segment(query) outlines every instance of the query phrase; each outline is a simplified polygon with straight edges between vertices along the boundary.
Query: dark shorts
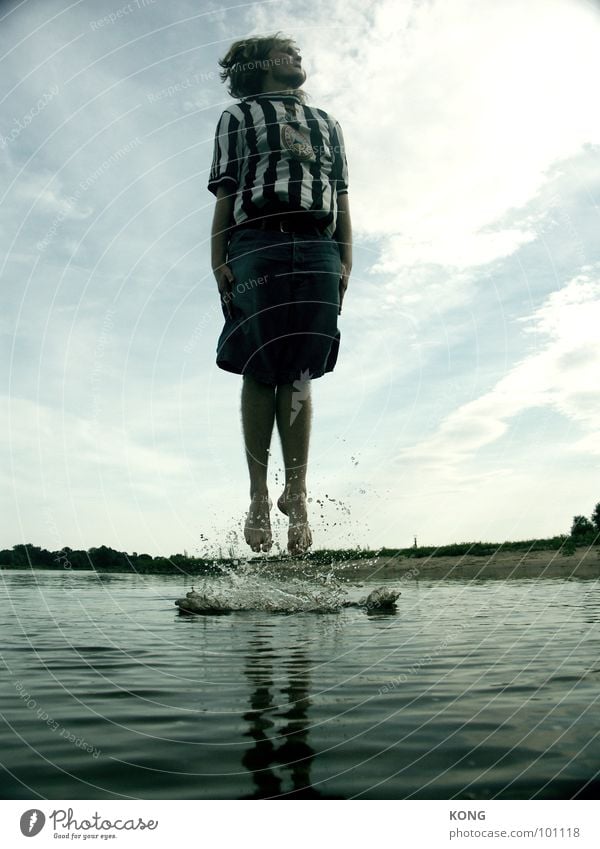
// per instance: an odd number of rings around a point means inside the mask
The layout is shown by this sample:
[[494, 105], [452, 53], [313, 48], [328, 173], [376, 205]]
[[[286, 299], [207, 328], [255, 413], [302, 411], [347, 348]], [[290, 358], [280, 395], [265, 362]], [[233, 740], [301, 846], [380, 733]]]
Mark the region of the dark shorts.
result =
[[232, 318], [228, 318], [225, 306], [222, 302], [225, 324], [218, 341], [216, 362], [221, 369], [240, 374], [249, 374], [259, 381], [273, 385], [321, 377], [324, 373], [333, 371], [338, 355], [340, 332], [337, 327], [341, 265], [337, 241], [317, 232], [309, 234], [245, 228], [234, 232], [229, 243], [227, 263], [234, 276], [231, 298]]

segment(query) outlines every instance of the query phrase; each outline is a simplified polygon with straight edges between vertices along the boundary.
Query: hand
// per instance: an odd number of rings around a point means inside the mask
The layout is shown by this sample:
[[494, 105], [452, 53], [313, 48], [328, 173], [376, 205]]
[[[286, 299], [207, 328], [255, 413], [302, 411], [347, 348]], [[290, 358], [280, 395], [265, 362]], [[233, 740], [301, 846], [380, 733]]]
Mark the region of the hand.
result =
[[339, 286], [339, 310], [338, 314], [341, 314], [343, 301], [346, 290], [348, 286], [348, 282], [351, 271], [351, 264], [347, 262], [341, 262], [341, 274]]
[[234, 277], [230, 268], [226, 264], [222, 264], [213, 269], [213, 271], [217, 284], [221, 302], [225, 314], [229, 319], [233, 318], [231, 305], [232, 303], [232, 287], [234, 282]]

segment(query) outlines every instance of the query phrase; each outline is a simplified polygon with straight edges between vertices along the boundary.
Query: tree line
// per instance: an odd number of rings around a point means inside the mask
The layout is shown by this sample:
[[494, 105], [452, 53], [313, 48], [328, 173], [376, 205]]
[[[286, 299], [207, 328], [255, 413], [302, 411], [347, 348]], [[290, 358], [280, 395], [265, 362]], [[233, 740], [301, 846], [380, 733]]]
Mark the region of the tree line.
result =
[[81, 571], [89, 570], [107, 572], [174, 573], [181, 572], [186, 575], [190, 570], [209, 573], [216, 569], [215, 560], [194, 557], [190, 557], [186, 554], [174, 554], [167, 557], [160, 556], [154, 557], [148, 554], [129, 553], [112, 549], [106, 546], [94, 547], [87, 550], [75, 550], [66, 546], [59, 551], [51, 551], [28, 543], [15, 545], [12, 549], [0, 550], [0, 568], [26, 569], [30, 568], [43, 569], [57, 569]]
[[[105, 546], [93, 547], [87, 550], [75, 550], [66, 546], [58, 551], [51, 551], [28, 543], [15, 545], [12, 549], [0, 550], [0, 568], [17, 569], [58, 569], [82, 571], [155, 573], [208, 574], [219, 573], [222, 563], [237, 565], [238, 561], [232, 551], [228, 557], [203, 558], [178, 553], [167, 557], [135, 552], [131, 554]], [[322, 549], [306, 553], [302, 559], [310, 563], [328, 564], [350, 559], [366, 559], [374, 557], [404, 557], [415, 558], [469, 555], [474, 556], [489, 556], [496, 551], [528, 551], [559, 550], [566, 554], [574, 553], [575, 547], [597, 545], [600, 540], [600, 503], [598, 501], [590, 518], [578, 514], [573, 518], [570, 534], [563, 534], [550, 538], [498, 543], [488, 542], [464, 542], [443, 546], [424, 546], [394, 549], [384, 548], [373, 550], [359, 547], [354, 549], [340, 550]]]
[[570, 533], [571, 537], [591, 544], [595, 543], [600, 532], [600, 502], [598, 502], [589, 518], [582, 515], [578, 515], [574, 516]]

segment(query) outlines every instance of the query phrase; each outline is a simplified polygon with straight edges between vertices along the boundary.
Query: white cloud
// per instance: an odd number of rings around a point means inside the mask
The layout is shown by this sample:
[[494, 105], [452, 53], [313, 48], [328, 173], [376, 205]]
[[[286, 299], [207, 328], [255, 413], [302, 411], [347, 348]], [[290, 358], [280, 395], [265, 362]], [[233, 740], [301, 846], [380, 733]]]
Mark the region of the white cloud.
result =
[[[590, 107], [600, 70], [600, 55], [596, 48], [600, 27], [600, 19], [592, 7], [565, 0], [496, 3], [471, 0], [417, 4], [392, 0], [366, 5], [339, 1], [307, 23], [298, 20], [296, 3], [281, 3], [277, 20], [295, 36], [302, 48], [309, 74], [305, 88], [313, 94], [313, 102], [332, 112], [343, 126], [349, 156], [353, 221], [360, 236], [387, 236], [376, 270], [392, 271], [423, 262], [468, 267], [507, 256], [537, 236], [529, 221], [508, 222], [498, 230], [499, 220], [515, 216], [541, 190], [550, 166], [579, 152], [584, 141], [600, 143], [600, 114]], [[253, 32], [272, 28], [271, 13], [261, 8], [255, 10]]]
[[583, 273], [572, 280], [562, 289], [554, 293], [526, 320], [528, 333], [544, 337], [543, 347], [516, 365], [488, 392], [479, 398], [463, 405], [446, 417], [434, 435], [401, 452], [400, 458], [433, 465], [459, 463], [471, 457], [481, 448], [495, 441], [505, 433], [512, 418], [522, 411], [536, 407], [550, 407], [577, 423], [583, 431], [581, 441], [573, 443], [573, 450], [583, 450], [600, 455], [600, 391], [596, 389], [600, 372], [600, 345], [597, 340], [600, 323], [600, 268], [596, 267], [591, 273]]
[[67, 194], [57, 185], [50, 187], [51, 175], [41, 172], [39, 173], [30, 173], [21, 176], [15, 188], [16, 197], [33, 208], [35, 206], [40, 213], [44, 215], [55, 213], [60, 213], [62, 218], [78, 220], [88, 218], [94, 210], [88, 205], [80, 205], [76, 197]]
[[[21, 483], [28, 478], [32, 486], [41, 486], [45, 479], [54, 487], [59, 479], [65, 487], [70, 479], [80, 490], [94, 491], [101, 476], [108, 480], [123, 480], [129, 476], [135, 489], [135, 481], [153, 480], [158, 484], [161, 479], [184, 474], [187, 468], [186, 458], [173, 452], [144, 444], [130, 435], [127, 426], [105, 425], [95, 418], [77, 416], [62, 409], [19, 398], [8, 399], [5, 395], [0, 401], [4, 410], [4, 419], [10, 423], [3, 435], [4, 448], [16, 473], [15, 482]], [[37, 462], [32, 463], [30, 453], [34, 445]]]

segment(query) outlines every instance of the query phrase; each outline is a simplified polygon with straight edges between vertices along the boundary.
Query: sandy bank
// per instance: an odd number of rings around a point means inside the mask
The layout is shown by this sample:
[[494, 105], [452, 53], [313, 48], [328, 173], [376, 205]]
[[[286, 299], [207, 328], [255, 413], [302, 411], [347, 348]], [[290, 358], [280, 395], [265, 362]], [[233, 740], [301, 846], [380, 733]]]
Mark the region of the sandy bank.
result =
[[[556, 551], [506, 552], [500, 550], [489, 556], [470, 556], [415, 558], [397, 557], [342, 561], [331, 566], [335, 574], [349, 579], [390, 578], [406, 580], [431, 579], [493, 579], [498, 580], [532, 578], [592, 579], [600, 577], [600, 552], [597, 548], [592, 550], [581, 549], [568, 556]], [[325, 567], [298, 562], [288, 562], [283, 568], [287, 570], [307, 572], [318, 571], [322, 573]]]

